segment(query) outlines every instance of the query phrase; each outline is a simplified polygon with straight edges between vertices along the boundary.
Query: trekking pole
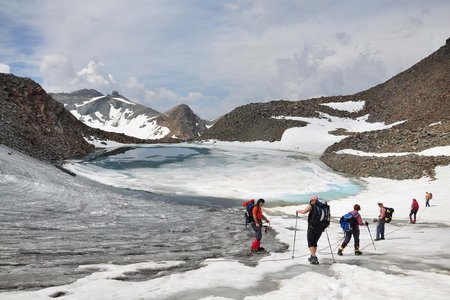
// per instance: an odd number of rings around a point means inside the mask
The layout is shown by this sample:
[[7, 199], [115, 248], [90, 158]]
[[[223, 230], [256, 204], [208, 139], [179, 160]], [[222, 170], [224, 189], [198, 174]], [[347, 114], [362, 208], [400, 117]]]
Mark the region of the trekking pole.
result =
[[327, 237], [330, 249], [330, 250], [334, 264], [336, 262], [334, 258], [334, 256], [330, 241], [329, 236], [327, 230], [325, 230], [326, 232]]
[[373, 239], [371, 233], [369, 226], [367, 224], [366, 228], [367, 227], [370, 237], [372, 241], [372, 243], [374, 247], [375, 251], [376, 249], [375, 244]]
[[294, 240], [293, 247], [292, 258], [293, 260], [295, 256], [294, 255], [295, 247], [296, 237], [297, 227], [298, 213], [296, 213], [295, 231], [294, 232]]

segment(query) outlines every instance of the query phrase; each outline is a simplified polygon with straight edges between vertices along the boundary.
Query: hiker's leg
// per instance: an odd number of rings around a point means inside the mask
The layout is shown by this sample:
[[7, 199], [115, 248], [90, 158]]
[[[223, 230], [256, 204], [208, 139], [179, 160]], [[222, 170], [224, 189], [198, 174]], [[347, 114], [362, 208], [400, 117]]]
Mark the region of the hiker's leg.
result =
[[341, 250], [343, 250], [347, 245], [350, 241], [351, 240], [352, 232], [350, 231], [346, 232], [345, 233], [345, 237], [343, 242], [341, 246]]
[[360, 237], [359, 239], [360, 233], [359, 228], [355, 228], [353, 232], [354, 242], [354, 246], [355, 250], [359, 250], [360, 242]]
[[382, 225], [381, 222], [383, 221], [379, 220], [377, 225], [376, 232], [376, 237], [377, 239], [381, 238], [382, 234], [381, 236], [381, 229]]
[[410, 221], [410, 223], [413, 223], [412, 216], [414, 213], [414, 212], [415, 211], [411, 210], [409, 215]]
[[385, 221], [383, 220], [381, 220], [380, 225], [381, 225], [380, 232], [380, 238], [384, 239], [385, 227]]
[[308, 247], [310, 252], [311, 256], [316, 256], [317, 248], [318, 247]]
[[255, 239], [252, 244], [251, 248], [255, 250], [258, 250], [260, 246], [260, 241], [262, 237], [262, 233], [261, 226], [257, 227], [254, 222], [253, 224], [252, 222], [252, 226], [255, 232]]
[[317, 248], [317, 243], [320, 238], [322, 231], [311, 227], [308, 227], [307, 236], [308, 243], [308, 247], [312, 256], [316, 256]]
[[418, 210], [414, 211], [414, 223], [416, 223], [416, 216], [418, 211], [416, 211]]

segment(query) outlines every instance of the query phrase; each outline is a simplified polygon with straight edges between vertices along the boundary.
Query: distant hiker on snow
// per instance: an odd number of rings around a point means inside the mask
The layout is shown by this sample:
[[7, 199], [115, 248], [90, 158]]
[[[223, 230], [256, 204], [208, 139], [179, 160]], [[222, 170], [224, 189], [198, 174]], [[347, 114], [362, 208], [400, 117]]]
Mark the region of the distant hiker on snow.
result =
[[431, 192], [427, 192], [425, 193], [426, 207], [430, 207], [429, 201], [432, 199], [432, 194]]
[[361, 216], [359, 212], [361, 209], [360, 205], [356, 204], [354, 206], [354, 210], [345, 215], [341, 219], [341, 226], [344, 230], [345, 234], [345, 238], [342, 244], [338, 250], [338, 255], [343, 256], [343, 251], [350, 241], [353, 234], [354, 240], [354, 251], [355, 255], [360, 255], [363, 253], [359, 250], [360, 238], [359, 240], [360, 233], [359, 226], [364, 226], [364, 225], [368, 226], [368, 222], [363, 223]]
[[378, 205], [380, 209], [380, 213], [378, 217], [379, 218], [374, 220], [378, 223], [376, 231], [376, 237], [375, 241], [384, 240], [385, 224], [386, 208], [384, 207], [382, 202], [379, 202]]
[[319, 200], [318, 196], [312, 196], [308, 206], [303, 209], [296, 211], [296, 214], [304, 214], [308, 213], [308, 223], [307, 238], [308, 246], [311, 255], [308, 261], [312, 264], [318, 265], [319, 263], [318, 259], [316, 255], [317, 249], [317, 243], [326, 227], [328, 227], [330, 220], [329, 208], [328, 204], [324, 203]]
[[263, 211], [262, 209], [264, 205], [265, 201], [265, 200], [261, 198], [257, 202], [255, 206], [253, 207], [252, 211], [253, 221], [251, 224], [255, 232], [255, 239], [252, 244], [251, 247], [251, 251], [254, 252], [262, 251], [266, 250], [264, 248], [260, 246], [260, 242], [262, 238], [262, 220], [264, 220], [268, 223], [270, 224], [270, 221], [263, 215]]
[[[416, 199], [413, 199], [412, 201], [411, 210], [409, 215], [410, 221], [410, 223], [415, 224], [416, 222], [416, 216], [419, 209], [419, 205]], [[413, 221], [412, 216], [414, 216], [414, 220]]]

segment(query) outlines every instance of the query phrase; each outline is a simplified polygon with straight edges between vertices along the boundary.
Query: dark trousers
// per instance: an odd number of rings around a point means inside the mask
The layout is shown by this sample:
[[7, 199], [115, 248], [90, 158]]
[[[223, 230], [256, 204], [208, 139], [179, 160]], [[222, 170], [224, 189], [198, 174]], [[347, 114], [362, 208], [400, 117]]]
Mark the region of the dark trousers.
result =
[[[416, 218], [417, 210], [411, 210], [410, 214], [409, 215], [410, 221], [411, 223], [415, 223], [416, 222]], [[412, 216], [414, 216], [414, 220], [413, 221]]]
[[360, 238], [359, 240], [360, 232], [360, 231], [358, 227], [356, 228], [354, 228], [350, 231], [345, 232], [345, 238], [341, 246], [343, 248], [345, 248], [351, 240], [352, 234], [354, 238], [354, 246], [355, 250], [359, 250]]
[[430, 207], [429, 200], [430, 202], [429, 198], [427, 201], [426, 199], [426, 207]]
[[261, 224], [258, 228], [255, 224], [255, 222], [254, 222], [252, 223], [251, 223], [253, 230], [254, 228], [255, 234], [255, 239], [259, 241], [262, 239], [262, 226]]
[[378, 239], [383, 238], [384, 240], [385, 225], [385, 221], [383, 220], [379, 220], [378, 222], [377, 229], [377, 233], [376, 238]]
[[309, 226], [308, 225], [307, 236], [308, 247], [317, 247], [317, 243], [321, 236], [323, 232], [323, 230], [324, 229], [315, 227]]

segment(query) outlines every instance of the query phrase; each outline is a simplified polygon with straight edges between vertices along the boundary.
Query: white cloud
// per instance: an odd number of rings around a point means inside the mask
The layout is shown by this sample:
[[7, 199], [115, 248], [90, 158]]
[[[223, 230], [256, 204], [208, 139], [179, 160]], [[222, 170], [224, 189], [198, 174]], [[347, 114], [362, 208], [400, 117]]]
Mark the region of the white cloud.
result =
[[104, 64], [100, 62], [98, 63], [91, 60], [86, 67], [77, 72], [76, 73], [76, 77], [72, 83], [76, 86], [87, 86], [96, 88], [102, 90], [111, 89], [111, 85], [115, 83], [112, 75], [107, 73], [104, 68]]
[[45, 55], [39, 65], [41, 73], [44, 77], [43, 86], [48, 92], [69, 92], [80, 89], [87, 88], [92, 88], [107, 93], [111, 91], [112, 87], [115, 82], [112, 75], [107, 73], [104, 69], [103, 63], [99, 63], [92, 60], [88, 62], [87, 66], [83, 68], [79, 71], [75, 71], [71, 61], [70, 61], [68, 57], [62, 54], [53, 54], [49, 55]]
[[[281, 4], [270, 1], [184, 2], [134, 1], [132, 5], [125, 1], [83, 1], [58, 1], [44, 1], [15, 9], [8, 9], [14, 20], [19, 20], [37, 32], [42, 41], [29, 55], [29, 61], [47, 61], [40, 66], [42, 81], [54, 90], [67, 91], [74, 88], [90, 88], [124, 90], [124, 95], [146, 104], [157, 104], [162, 112], [181, 101], [190, 101], [202, 110], [209, 110], [217, 116], [231, 110], [235, 106], [257, 101], [285, 98], [303, 99], [319, 95], [331, 95], [356, 92], [382, 82], [417, 62], [443, 45], [448, 37], [450, 1], [348, 1], [344, 3], [332, 1], [285, 1]], [[139, 84], [131, 92], [129, 79], [134, 77]], [[51, 58], [52, 53], [65, 53], [56, 57]], [[12, 2], [9, 6], [18, 6]]]
[[10, 69], [11, 70], [10, 66], [6, 64], [0, 63], [0, 73], [10, 73]]

